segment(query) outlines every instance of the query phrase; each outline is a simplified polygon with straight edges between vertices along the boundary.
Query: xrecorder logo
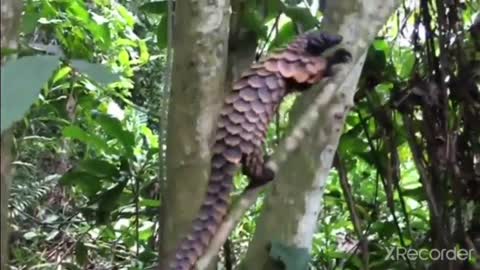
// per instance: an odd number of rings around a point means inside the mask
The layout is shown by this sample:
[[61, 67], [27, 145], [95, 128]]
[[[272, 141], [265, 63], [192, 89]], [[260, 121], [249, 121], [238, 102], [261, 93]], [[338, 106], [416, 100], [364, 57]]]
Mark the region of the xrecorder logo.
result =
[[419, 250], [400, 247], [393, 247], [387, 249], [388, 253], [386, 257], [387, 260], [409, 260], [413, 261], [418, 260], [440, 261], [446, 260], [455, 261], [459, 261], [472, 260], [475, 254], [473, 249], [468, 250], [468, 249], [455, 248], [453, 249], [419, 249]]

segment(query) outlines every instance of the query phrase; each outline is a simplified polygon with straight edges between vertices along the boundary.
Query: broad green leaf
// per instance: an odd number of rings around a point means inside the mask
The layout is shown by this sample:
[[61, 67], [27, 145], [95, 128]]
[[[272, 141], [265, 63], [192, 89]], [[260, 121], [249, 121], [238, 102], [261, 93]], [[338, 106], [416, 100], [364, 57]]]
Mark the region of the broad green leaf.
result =
[[76, 139], [84, 143], [105, 151], [108, 153], [115, 153], [115, 151], [111, 148], [108, 145], [103, 139], [98, 136], [94, 134], [89, 133], [86, 131], [77, 126], [68, 126], [63, 129], [63, 134], [64, 136], [72, 139]]
[[280, 1], [282, 0], [266, 0], [266, 15], [267, 13], [265, 20], [268, 21], [274, 18], [280, 14], [283, 6], [283, 3]]
[[145, 64], [149, 61], [150, 57], [150, 56], [147, 45], [145, 40], [139, 40], [139, 44], [140, 56], [139, 58], [140, 64]]
[[406, 49], [407, 50], [403, 50], [397, 62], [395, 60], [399, 76], [403, 78], [409, 78], [414, 66], [415, 62], [415, 55], [413, 51]]
[[9, 61], [1, 68], [1, 130], [2, 132], [9, 127], [16, 121], [21, 119], [32, 104], [37, 100], [40, 89], [45, 85], [48, 80], [52, 75], [53, 71], [58, 67], [60, 57], [56, 56], [36, 55], [38, 56], [28, 56]]
[[140, 11], [146, 12], [154, 14], [165, 14], [167, 13], [167, 9], [168, 3], [166, 0], [162, 1], [159, 1], [149, 2], [142, 5], [139, 8]]
[[295, 28], [294, 23], [290, 21], [283, 25], [280, 29], [278, 33], [275, 37], [270, 44], [269, 49], [270, 50], [281, 47], [295, 38]]
[[256, 33], [259, 37], [263, 38], [267, 38], [268, 32], [268, 28], [264, 24], [264, 19], [258, 10], [250, 8], [246, 12], [242, 18], [242, 22], [247, 28]]
[[143, 199], [140, 201], [140, 205], [148, 207], [153, 207], [155, 208], [160, 206], [160, 202], [159, 200], [147, 199]]
[[89, 196], [96, 194], [101, 188], [101, 182], [99, 178], [89, 173], [80, 171], [71, 171], [66, 173], [59, 179], [59, 183], [63, 185], [73, 185], [78, 187]]
[[313, 16], [308, 8], [293, 6], [285, 6], [283, 10], [286, 15], [291, 18], [291, 20], [295, 23], [300, 23], [304, 27], [307, 29], [311, 29], [315, 27], [319, 24], [318, 19]]
[[79, 169], [88, 173], [96, 176], [100, 178], [105, 178], [112, 179], [117, 176], [118, 176], [119, 172], [116, 166], [112, 164], [107, 161], [98, 159], [90, 159], [86, 160], [82, 160], [79, 164]]
[[75, 254], [76, 262], [80, 265], [84, 266], [88, 261], [88, 249], [85, 245], [81, 240], [79, 240], [76, 242], [75, 249]]
[[122, 193], [128, 181], [123, 181], [101, 194], [98, 201], [98, 208], [96, 214], [96, 220], [98, 224], [105, 224], [110, 218], [110, 214], [117, 206]]
[[310, 259], [310, 255], [307, 248], [300, 248], [288, 246], [280, 242], [276, 241], [272, 241], [271, 248], [269, 256], [274, 260], [282, 262], [285, 266], [285, 270], [308, 270], [308, 264]]
[[133, 149], [135, 145], [135, 139], [134, 134], [129, 131], [123, 129], [122, 123], [118, 119], [105, 115], [98, 115], [96, 119], [105, 132], [110, 136], [119, 140], [119, 141], [123, 146], [125, 150], [128, 154], [133, 154]]
[[112, 73], [110, 69], [106, 66], [102, 64], [90, 63], [83, 60], [71, 60], [71, 66], [79, 72], [84, 74], [94, 81], [105, 86], [111, 83], [115, 82], [119, 80], [118, 74]]
[[132, 15], [124, 6], [120, 5], [116, 5], [117, 10], [119, 14], [120, 14], [127, 24], [128, 25], [132, 27], [135, 23], [135, 19]]
[[22, 236], [27, 240], [32, 240], [34, 238], [38, 236], [39, 235], [35, 232], [31, 231], [26, 233]]
[[118, 201], [127, 183], [127, 181], [122, 181], [106, 191], [101, 194], [100, 197], [99, 201], [98, 206], [99, 209], [105, 211], [111, 211], [115, 209]]
[[66, 78], [67, 74], [69, 74], [71, 70], [71, 68], [67, 66], [60, 68], [55, 74], [52, 79], [52, 83], [54, 84], [60, 80]]
[[168, 44], [168, 17], [167, 15], [163, 15], [158, 26], [157, 31], [157, 40], [159, 48], [162, 49], [166, 48]]

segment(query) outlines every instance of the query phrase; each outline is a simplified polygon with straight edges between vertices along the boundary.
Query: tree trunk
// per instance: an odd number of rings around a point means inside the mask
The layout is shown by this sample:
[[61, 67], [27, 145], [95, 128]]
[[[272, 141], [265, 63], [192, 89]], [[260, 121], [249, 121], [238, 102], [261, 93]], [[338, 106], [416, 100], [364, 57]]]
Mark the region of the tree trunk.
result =
[[[11, 135], [9, 130], [1, 134], [1, 155], [0, 174], [1, 178], [0, 183], [0, 236], [0, 270], [8, 269], [8, 241], [9, 237], [8, 230], [8, 208], [9, 188], [11, 173], [11, 168], [10, 170], [12, 156], [11, 149]], [[2, 50], [6, 48], [13, 49], [17, 49], [17, 33], [19, 26], [22, 5], [22, 1], [12, 0], [1, 0], [1, 46]], [[6, 60], [6, 59], [2, 54], [1, 61], [2, 67]]]
[[[363, 64], [367, 49], [377, 33], [399, 4], [398, 0], [382, 0], [362, 1], [356, 0], [336, 1], [332, 0], [328, 2], [322, 27], [325, 31], [342, 35], [344, 39], [343, 46], [352, 53], [352, 61], [353, 67], [347, 77], [338, 76], [326, 85], [322, 91], [334, 91], [334, 97], [318, 111], [314, 111], [316, 118], [311, 132], [307, 134], [300, 130], [293, 130], [290, 134], [299, 134], [305, 138], [299, 141], [298, 147], [287, 155], [285, 161], [280, 164], [274, 183], [268, 190], [264, 204], [264, 209], [257, 223], [256, 230], [241, 269], [255, 270], [260, 269], [284, 269], [279, 264], [270, 258], [269, 251], [273, 248], [283, 247], [283, 252], [295, 253], [295, 265], [300, 267], [294, 269], [307, 269], [312, 242], [313, 235], [316, 229], [317, 219], [321, 209], [321, 202], [326, 180], [330, 170], [346, 115], [353, 104], [353, 97]], [[312, 89], [297, 100], [291, 113], [293, 127], [315, 101], [318, 94], [318, 89]], [[280, 259], [284, 265], [287, 261]]]
[[230, 5], [228, 0], [216, 0], [208, 1], [187, 0], [177, 1], [175, 19], [174, 43], [173, 47], [174, 51], [172, 73], [172, 85], [169, 109], [167, 137], [167, 184], [165, 196], [165, 218], [163, 222], [162, 241], [160, 249], [161, 259], [161, 264], [165, 267], [177, 244], [190, 228], [191, 222], [198, 211], [198, 207], [204, 198], [207, 183], [209, 176], [211, 135], [223, 98], [228, 45], [227, 44], [230, 15], [229, 11]]

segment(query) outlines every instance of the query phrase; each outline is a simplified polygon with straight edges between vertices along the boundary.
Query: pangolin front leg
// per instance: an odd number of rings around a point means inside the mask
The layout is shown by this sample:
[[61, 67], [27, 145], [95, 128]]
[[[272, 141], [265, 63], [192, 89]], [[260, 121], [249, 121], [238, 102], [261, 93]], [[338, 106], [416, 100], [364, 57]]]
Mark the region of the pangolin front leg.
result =
[[250, 180], [249, 184], [246, 189], [252, 189], [265, 184], [273, 180], [275, 175], [272, 169], [268, 168], [266, 164], [267, 159], [264, 154], [261, 148], [256, 148], [252, 153], [243, 157], [242, 162], [242, 173], [247, 176]]

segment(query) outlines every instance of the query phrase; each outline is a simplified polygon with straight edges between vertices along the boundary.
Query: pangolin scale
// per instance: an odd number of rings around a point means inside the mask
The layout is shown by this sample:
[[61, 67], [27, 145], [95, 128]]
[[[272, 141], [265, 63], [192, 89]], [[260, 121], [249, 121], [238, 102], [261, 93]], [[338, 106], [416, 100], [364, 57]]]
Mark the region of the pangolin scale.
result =
[[230, 193], [233, 188], [233, 176], [242, 165], [242, 172], [251, 179], [249, 188], [261, 185], [273, 179], [274, 175], [265, 165], [262, 147], [269, 123], [277, 110], [284, 96], [294, 91], [302, 91], [317, 83], [323, 78], [330, 75], [332, 65], [345, 62], [350, 58], [350, 54], [343, 49], [339, 49], [330, 57], [323, 57], [322, 53], [327, 49], [340, 43], [342, 37], [315, 31], [300, 36], [281, 51], [272, 54], [252, 65], [233, 85], [233, 89], [225, 99], [217, 124], [212, 152], [210, 180], [208, 184], [206, 196], [189, 234], [181, 242], [169, 266], [168, 270], [193, 270], [196, 262], [205, 251], [228, 211]]

